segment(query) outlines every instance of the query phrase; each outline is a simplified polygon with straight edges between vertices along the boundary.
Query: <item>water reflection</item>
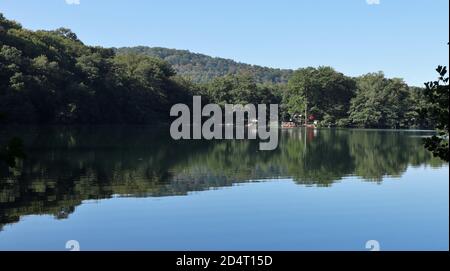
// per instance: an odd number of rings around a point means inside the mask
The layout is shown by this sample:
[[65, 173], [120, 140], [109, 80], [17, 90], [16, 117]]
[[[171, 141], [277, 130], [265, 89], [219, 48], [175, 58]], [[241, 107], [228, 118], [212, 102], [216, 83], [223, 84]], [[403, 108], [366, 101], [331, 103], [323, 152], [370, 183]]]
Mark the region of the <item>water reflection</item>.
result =
[[355, 175], [366, 181], [382, 182], [384, 176], [401, 176], [408, 166], [429, 165], [435, 167], [442, 166], [442, 162], [425, 150], [421, 144], [421, 137], [427, 132], [348, 130], [311, 130], [297, 129], [281, 131], [279, 146], [275, 151], [259, 151], [259, 142], [246, 140], [220, 141], [173, 141], [168, 134], [168, 129], [144, 126], [116, 127], [16, 127], [3, 130], [0, 138], [7, 138], [9, 133], [22, 134], [28, 157], [13, 171], [4, 165], [0, 165], [0, 231], [4, 224], [18, 222], [21, 216], [32, 214], [52, 214], [59, 219], [67, 218], [83, 200], [109, 198], [117, 195], [134, 197], [184, 195], [189, 192], [228, 186], [236, 183], [284, 177], [292, 178], [296, 183], [304, 185], [329, 186], [346, 176]]

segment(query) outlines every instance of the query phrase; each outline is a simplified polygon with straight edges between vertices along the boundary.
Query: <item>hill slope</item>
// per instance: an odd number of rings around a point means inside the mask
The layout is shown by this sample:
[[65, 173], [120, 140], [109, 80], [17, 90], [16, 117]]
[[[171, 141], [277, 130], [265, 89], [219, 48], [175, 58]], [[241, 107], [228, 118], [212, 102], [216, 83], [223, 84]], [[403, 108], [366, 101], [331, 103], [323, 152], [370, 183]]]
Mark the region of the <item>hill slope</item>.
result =
[[191, 52], [187, 50], [180, 50], [157, 47], [151, 47], [139, 46], [137, 47], [124, 47], [116, 49], [118, 53], [138, 53], [160, 58], [171, 64], [179, 75], [191, 78], [195, 82], [206, 82], [216, 77], [232, 74], [249, 73], [260, 83], [286, 83], [293, 71], [289, 70], [277, 69], [241, 63], [229, 59], [219, 58]]

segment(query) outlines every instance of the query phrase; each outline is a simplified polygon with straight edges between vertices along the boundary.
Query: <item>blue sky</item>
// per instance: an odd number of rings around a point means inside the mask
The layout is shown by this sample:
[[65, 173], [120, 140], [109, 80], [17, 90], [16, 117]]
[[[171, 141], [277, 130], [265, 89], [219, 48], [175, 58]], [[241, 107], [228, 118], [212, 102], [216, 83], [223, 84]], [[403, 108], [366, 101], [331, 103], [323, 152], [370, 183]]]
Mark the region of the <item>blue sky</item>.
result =
[[0, 0], [0, 10], [7, 18], [16, 20], [29, 29], [54, 29], [62, 26], [70, 28], [88, 45], [119, 46], [145, 45], [184, 49], [209, 55], [229, 58], [242, 62], [272, 67], [297, 69], [301, 67], [327, 65], [351, 76], [382, 70], [389, 77], [402, 77], [411, 85], [419, 85], [436, 77], [435, 68], [438, 64], [448, 65], [449, 53], [449, 0], [441, 0], [271, 0], [133, 0]]

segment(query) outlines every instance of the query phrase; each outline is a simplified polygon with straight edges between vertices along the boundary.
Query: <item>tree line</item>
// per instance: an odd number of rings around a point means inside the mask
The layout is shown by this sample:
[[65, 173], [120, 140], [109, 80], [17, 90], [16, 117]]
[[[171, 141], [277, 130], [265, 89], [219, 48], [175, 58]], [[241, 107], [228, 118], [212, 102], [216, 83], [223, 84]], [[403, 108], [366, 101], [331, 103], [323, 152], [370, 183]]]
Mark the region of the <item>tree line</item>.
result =
[[[381, 128], [431, 128], [435, 125], [432, 118], [420, 113], [431, 104], [425, 99], [424, 88], [410, 87], [401, 79], [388, 79], [381, 72], [368, 74], [355, 78], [346, 76], [330, 67], [304, 68], [295, 71], [279, 80], [261, 80], [264, 75], [254, 70], [245, 70], [238, 73], [215, 77], [200, 83], [177, 74], [172, 66], [161, 58], [151, 56], [147, 47], [135, 49], [118, 49], [87, 46], [69, 29], [62, 28], [52, 31], [31, 31], [23, 28], [19, 23], [9, 20], [0, 15], [0, 111], [4, 115], [3, 122], [12, 123], [38, 123], [83, 124], [117, 123], [142, 124], [168, 121], [170, 107], [176, 103], [192, 103], [192, 95], [201, 95], [206, 101], [220, 104], [231, 103], [275, 103], [280, 104], [281, 119], [288, 120], [308, 109], [308, 113], [322, 126]], [[152, 50], [153, 54], [175, 62], [173, 55], [161, 48]], [[189, 57], [181, 62], [190, 62]], [[185, 58], [186, 52], [180, 55]]]
[[187, 50], [181, 50], [156, 47], [138, 46], [136, 47], [124, 47], [115, 49], [117, 53], [124, 54], [130, 53], [141, 54], [160, 58], [172, 65], [178, 74], [191, 80], [197, 83], [205, 83], [210, 81], [215, 78], [230, 75], [238, 75], [244, 72], [251, 75], [257, 83], [286, 83], [294, 70], [286, 69], [279, 69], [241, 63], [228, 59], [208, 56], [203, 54], [193, 53]]
[[371, 73], [354, 78], [346, 76], [330, 67], [309, 68], [298, 69], [289, 80], [283, 99], [287, 113], [292, 116], [304, 112], [306, 106], [309, 113], [323, 126], [371, 128], [434, 128], [434, 123], [425, 110], [430, 104], [425, 97], [425, 88], [409, 87], [401, 78], [386, 78], [382, 72]]
[[16, 123], [84, 123], [88, 124], [105, 123], [151, 123], [166, 117], [171, 105], [180, 102], [188, 102], [190, 96], [189, 89], [182, 84], [170, 65], [160, 59], [136, 54], [116, 54], [113, 49], [85, 46], [72, 31], [62, 28], [52, 31], [30, 31], [21, 27], [18, 23], [7, 20], [0, 14], [0, 111], [4, 112], [4, 121]]

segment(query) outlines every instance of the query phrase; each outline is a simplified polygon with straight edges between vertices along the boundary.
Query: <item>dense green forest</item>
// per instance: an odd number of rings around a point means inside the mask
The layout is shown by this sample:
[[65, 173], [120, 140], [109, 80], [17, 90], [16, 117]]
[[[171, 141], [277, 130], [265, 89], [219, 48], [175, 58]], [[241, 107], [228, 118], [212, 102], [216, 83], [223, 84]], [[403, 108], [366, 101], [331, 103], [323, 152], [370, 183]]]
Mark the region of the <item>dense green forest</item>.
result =
[[82, 43], [71, 30], [63, 28], [52, 31], [32, 31], [22, 28], [20, 24], [6, 19], [0, 14], [0, 113], [5, 123], [43, 123], [76, 124], [123, 123], [136, 124], [168, 122], [170, 105], [181, 102], [191, 104], [193, 95], [202, 95], [205, 102], [224, 103], [279, 103], [281, 119], [286, 120], [302, 113], [307, 105], [309, 113], [323, 126], [363, 127], [370, 128], [434, 128], [433, 118], [427, 117], [425, 109], [431, 104], [424, 97], [424, 88], [410, 87], [401, 79], [388, 79], [381, 72], [367, 74], [357, 78], [348, 77], [330, 67], [304, 68], [294, 71], [286, 71], [259, 67], [182, 51], [143, 47], [114, 49], [88, 46]]
[[52, 31], [30, 31], [23, 28], [18, 23], [7, 20], [0, 14], [0, 111], [4, 112], [6, 122], [33, 123], [148, 123], [166, 117], [171, 105], [178, 102], [188, 102], [192, 94], [174, 77], [175, 73], [171, 66], [160, 59], [137, 54], [116, 55], [113, 49], [85, 46], [72, 31], [63, 28]]
[[244, 73], [251, 75], [257, 83], [286, 83], [293, 71], [288, 69], [277, 69], [241, 63], [228, 59], [213, 57], [202, 54], [194, 53], [187, 50], [180, 50], [157, 47], [151, 47], [140, 46], [136, 47], [124, 47], [116, 49], [116, 52], [120, 54], [127, 54], [132, 53], [137, 54], [141, 54], [160, 58], [172, 65], [176, 72], [180, 75], [190, 79], [194, 82], [199, 83], [205, 83], [215, 78], [230, 75], [237, 75]]

